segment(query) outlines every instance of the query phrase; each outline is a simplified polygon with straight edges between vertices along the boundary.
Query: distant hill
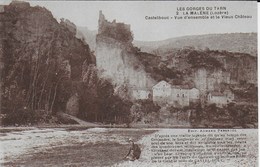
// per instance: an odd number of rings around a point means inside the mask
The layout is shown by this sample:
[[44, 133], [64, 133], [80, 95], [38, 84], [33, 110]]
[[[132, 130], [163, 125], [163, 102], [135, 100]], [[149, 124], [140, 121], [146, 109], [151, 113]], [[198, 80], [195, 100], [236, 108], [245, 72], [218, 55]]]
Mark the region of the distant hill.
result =
[[77, 27], [77, 32], [76, 37], [80, 39], [85, 39], [82, 41], [85, 41], [89, 46], [92, 51], [94, 51], [96, 46], [96, 37], [97, 31], [95, 30], [90, 30], [86, 27]]
[[158, 41], [154, 41], [150, 42], [148, 41], [134, 41], [134, 45], [138, 47], [144, 52], [146, 52], [154, 54], [159, 54], [167, 52], [172, 50], [175, 48], [183, 48], [187, 46], [196, 48], [197, 49], [204, 49], [208, 48], [211, 50], [225, 50], [230, 52], [234, 52], [247, 53], [252, 55], [255, 56], [257, 55], [257, 33], [231, 33], [229, 34], [212, 34], [204, 35], [188, 36], [166, 39], [168, 40]]

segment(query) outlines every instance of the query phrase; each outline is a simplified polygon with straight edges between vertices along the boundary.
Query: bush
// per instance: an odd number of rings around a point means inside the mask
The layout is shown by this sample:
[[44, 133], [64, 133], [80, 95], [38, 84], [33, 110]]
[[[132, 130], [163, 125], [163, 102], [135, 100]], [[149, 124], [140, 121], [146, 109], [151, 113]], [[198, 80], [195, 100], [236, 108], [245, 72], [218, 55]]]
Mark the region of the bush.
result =
[[31, 123], [33, 120], [33, 112], [26, 110], [19, 109], [21, 110], [16, 110], [6, 114], [3, 118], [3, 125], [22, 125]]
[[17, 110], [16, 110], [9, 112], [3, 116], [2, 120], [2, 124], [6, 126], [11, 125], [11, 126], [22, 125], [28, 125], [42, 123], [46, 123], [57, 122], [57, 121], [52, 115], [47, 112], [43, 110], [31, 111], [33, 110], [23, 109], [19, 109]]

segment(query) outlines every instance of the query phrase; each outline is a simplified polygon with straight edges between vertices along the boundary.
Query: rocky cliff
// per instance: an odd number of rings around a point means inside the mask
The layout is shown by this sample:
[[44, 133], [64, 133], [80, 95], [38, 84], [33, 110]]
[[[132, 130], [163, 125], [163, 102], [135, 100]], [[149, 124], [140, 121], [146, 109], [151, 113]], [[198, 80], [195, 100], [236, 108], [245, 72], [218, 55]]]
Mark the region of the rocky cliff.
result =
[[[235, 85], [236, 87], [242, 83], [256, 85], [257, 83], [257, 58], [249, 53], [254, 50], [238, 50], [241, 52], [229, 52], [230, 48], [224, 51], [212, 50], [206, 47], [202, 50], [194, 47], [184, 47], [180, 49], [176, 48], [174, 45], [166, 49], [164, 45], [158, 48], [160, 50], [157, 55], [142, 52], [137, 48], [132, 45], [133, 37], [130, 30], [130, 26], [123, 23], [117, 23], [115, 20], [112, 22], [107, 21], [102, 13], [100, 13], [98, 33], [96, 39], [96, 52], [97, 68], [99, 69], [101, 77], [110, 78], [114, 85], [128, 85], [128, 88], [134, 87], [151, 89], [154, 84], [162, 80], [165, 80], [173, 85], [187, 85], [198, 88], [205, 97], [208, 92], [213, 91], [221, 92]], [[232, 39], [240, 38], [237, 42], [247, 41], [251, 47], [255, 48], [255, 34], [232, 34], [225, 38], [223, 35], [212, 36], [218, 38], [213, 41], [222, 39], [228, 41]], [[211, 35], [206, 36], [198, 36], [198, 39], [212, 39]], [[235, 43], [231, 50], [236, 50], [240, 47]], [[218, 47], [224, 48], [222, 45]]]
[[94, 62], [93, 56], [91, 55], [89, 47], [80, 40], [75, 37], [76, 33], [71, 31], [68, 27], [63, 24], [59, 24], [48, 10], [40, 6], [32, 7], [26, 2], [15, 1], [4, 7], [4, 11], [0, 13], [1, 43], [1, 87], [2, 91], [1, 98], [2, 107], [1, 111], [4, 113], [20, 110], [40, 110], [51, 111], [64, 110], [69, 97], [76, 93], [71, 87], [65, 87], [66, 83], [70, 83], [82, 81], [82, 68]]
[[210, 83], [207, 86], [209, 90], [214, 90], [214, 84], [226, 83], [227, 84], [240, 84], [241, 82], [245, 82], [251, 84], [257, 84], [257, 58], [250, 55], [249, 54], [232, 52], [223, 51], [201, 50], [187, 49], [183, 49], [173, 53], [167, 55], [167, 61], [165, 61], [168, 67], [178, 69], [183, 71], [186, 76], [192, 76], [196, 81], [198, 78], [198, 84], [201, 78], [197, 76], [205, 75]]
[[221, 92], [232, 87], [238, 87], [242, 85], [257, 85], [257, 58], [251, 55], [245, 53], [229, 52], [225, 51], [203, 50], [197, 50], [191, 47], [189, 47], [182, 49], [176, 49], [170, 52], [167, 51], [162, 54], [157, 62], [152, 63], [148, 57], [144, 58], [142, 61], [143, 64], [149, 62], [145, 68], [147, 72], [152, 73], [154, 78], [158, 81], [163, 79], [174, 85], [182, 84], [187, 85], [198, 88], [202, 94], [206, 95], [210, 91], [219, 91]]
[[97, 67], [99, 70], [100, 76], [104, 78], [110, 79], [114, 85], [121, 86], [126, 85], [127, 89], [138, 88], [144, 88], [151, 87], [155, 83], [153, 79], [144, 71], [144, 66], [137, 57], [140, 53], [137, 48], [133, 47], [132, 43], [133, 39], [132, 34], [130, 30], [130, 26], [123, 23], [117, 23], [116, 21], [110, 22], [106, 20], [104, 15], [100, 11], [99, 24], [99, 28], [98, 33], [96, 39], [96, 59]]
[[90, 30], [86, 27], [77, 27], [77, 32], [76, 34], [77, 38], [78, 38], [86, 42], [89, 46], [92, 51], [95, 51], [96, 45], [96, 37], [97, 31], [95, 30], [92, 31]]

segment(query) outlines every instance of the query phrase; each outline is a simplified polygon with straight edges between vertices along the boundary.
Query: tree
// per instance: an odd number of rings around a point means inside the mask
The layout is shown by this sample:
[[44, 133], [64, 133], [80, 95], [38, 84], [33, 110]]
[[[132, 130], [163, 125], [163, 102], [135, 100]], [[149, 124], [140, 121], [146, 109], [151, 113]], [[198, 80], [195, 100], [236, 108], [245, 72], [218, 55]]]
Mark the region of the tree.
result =
[[217, 107], [215, 103], [214, 103], [212, 104], [211, 104], [205, 109], [206, 113], [205, 112], [208, 121], [211, 122], [212, 122], [213, 118], [216, 116], [217, 112]]
[[152, 120], [153, 116], [160, 110], [160, 108], [159, 106], [154, 104], [152, 100], [146, 99], [148, 100], [140, 100], [133, 104], [130, 110], [131, 121], [134, 122], [138, 122], [145, 118]]

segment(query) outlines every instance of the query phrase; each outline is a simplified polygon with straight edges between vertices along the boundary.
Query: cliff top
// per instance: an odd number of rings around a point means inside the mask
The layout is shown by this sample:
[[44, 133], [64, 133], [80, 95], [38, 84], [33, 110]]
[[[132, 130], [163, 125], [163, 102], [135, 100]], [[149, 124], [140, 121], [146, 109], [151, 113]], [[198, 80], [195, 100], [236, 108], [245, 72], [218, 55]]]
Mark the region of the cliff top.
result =
[[133, 39], [133, 37], [132, 33], [130, 29], [130, 25], [128, 24], [121, 23], [117, 23], [116, 20], [114, 20], [111, 22], [107, 21], [105, 17], [102, 12], [101, 10], [99, 13], [99, 18], [98, 23], [99, 27], [98, 28], [98, 32], [97, 36], [101, 37], [103, 36], [107, 37], [112, 38], [120, 42], [128, 43], [132, 43]]

